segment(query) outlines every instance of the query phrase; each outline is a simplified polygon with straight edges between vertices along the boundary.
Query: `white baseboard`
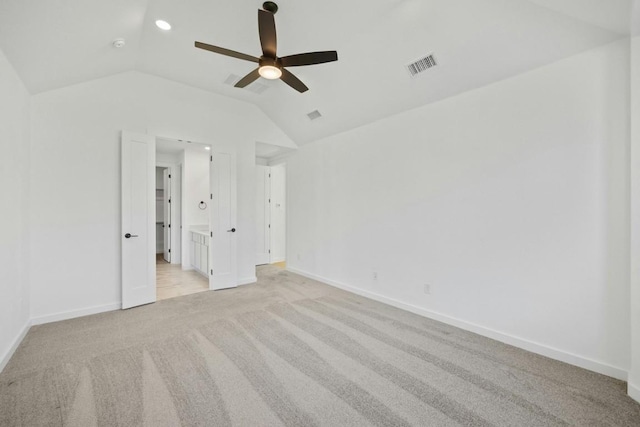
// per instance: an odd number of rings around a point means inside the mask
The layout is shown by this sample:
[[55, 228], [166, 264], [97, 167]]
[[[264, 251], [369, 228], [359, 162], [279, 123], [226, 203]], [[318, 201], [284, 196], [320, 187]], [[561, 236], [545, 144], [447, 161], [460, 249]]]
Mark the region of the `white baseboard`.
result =
[[287, 270], [300, 275], [347, 291], [362, 296], [411, 312], [415, 314], [445, 323], [528, 351], [618, 379], [627, 381], [628, 374], [626, 370], [539, 343], [500, 332], [474, 323], [452, 317], [430, 310], [419, 307], [335, 281], [292, 267], [287, 266]]
[[120, 302], [98, 306], [96, 306], [78, 310], [74, 310], [47, 315], [34, 318], [31, 319], [31, 325], [37, 325], [70, 319], [104, 312], [118, 310], [122, 309], [122, 303]]
[[9, 348], [0, 360], [0, 373], [2, 372], [28, 332], [32, 324], [29, 319], [25, 324], [22, 329], [18, 335], [14, 340]]
[[271, 264], [278, 263], [286, 261], [286, 258], [282, 257], [284, 258], [277, 258], [271, 259], [269, 263]]
[[238, 286], [246, 285], [254, 283], [258, 282], [257, 281], [257, 277], [255, 276], [251, 276], [253, 277], [249, 277], [241, 279], [238, 280]]
[[640, 387], [636, 386], [630, 382], [628, 384], [628, 394], [631, 398], [640, 403]]

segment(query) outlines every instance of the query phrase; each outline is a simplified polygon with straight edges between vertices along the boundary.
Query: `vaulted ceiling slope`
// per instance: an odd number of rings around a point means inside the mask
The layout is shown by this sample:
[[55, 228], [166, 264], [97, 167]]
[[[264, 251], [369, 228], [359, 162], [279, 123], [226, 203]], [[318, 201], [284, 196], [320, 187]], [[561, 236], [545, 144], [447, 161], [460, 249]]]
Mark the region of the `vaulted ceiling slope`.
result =
[[[261, 79], [244, 89], [237, 89], [224, 82], [232, 75], [244, 76], [256, 65], [193, 48], [196, 40], [259, 56], [260, 52], [257, 28], [257, 11], [263, 1], [181, 0], [113, 0], [106, 2], [79, 0], [42, 1], [38, 0], [1, 0], [0, 5], [0, 47], [33, 94], [128, 70], [145, 72], [252, 103], [258, 106], [299, 145], [497, 81], [613, 41], [629, 34], [631, 0], [325, 0], [321, 2], [280, 0], [276, 16], [279, 55], [320, 50], [338, 50], [339, 62], [293, 69], [294, 73], [311, 88], [301, 95], [281, 82]], [[439, 65], [414, 78], [409, 77], [406, 64], [432, 53]], [[164, 33], [153, 24], [158, 19], [168, 20], [174, 28]], [[117, 50], [110, 45], [115, 38], [125, 38], [126, 46]], [[306, 113], [319, 109], [323, 117], [311, 122]]]

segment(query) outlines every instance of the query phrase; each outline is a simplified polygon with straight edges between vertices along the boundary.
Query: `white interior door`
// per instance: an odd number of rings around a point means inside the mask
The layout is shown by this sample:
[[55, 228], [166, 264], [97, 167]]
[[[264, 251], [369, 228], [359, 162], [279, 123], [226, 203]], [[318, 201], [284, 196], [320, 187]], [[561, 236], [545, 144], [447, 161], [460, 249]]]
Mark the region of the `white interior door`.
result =
[[243, 231], [236, 229], [236, 177], [235, 154], [232, 150], [224, 151], [219, 151], [214, 148], [212, 149], [210, 174], [211, 182], [211, 223], [209, 253], [209, 265], [210, 289], [215, 290], [237, 287], [237, 235]]
[[270, 168], [266, 166], [256, 165], [256, 265], [262, 265], [270, 263], [270, 231], [269, 227], [270, 215], [270, 210], [269, 206], [270, 200]]
[[155, 138], [149, 135], [139, 134], [123, 131], [121, 142], [121, 178], [122, 210], [121, 214], [122, 222], [121, 239], [122, 251], [122, 309], [124, 309], [156, 301], [155, 238]]
[[271, 166], [271, 191], [270, 195], [271, 201], [270, 205], [271, 209], [271, 216], [270, 220], [271, 228], [271, 239], [270, 243], [271, 255], [271, 263], [280, 262], [285, 261], [286, 257], [286, 165]]
[[165, 168], [163, 171], [163, 184], [164, 189], [163, 196], [163, 231], [164, 235], [163, 246], [163, 252], [164, 260], [171, 263], [171, 207], [170, 203], [171, 197], [171, 177], [169, 168]]

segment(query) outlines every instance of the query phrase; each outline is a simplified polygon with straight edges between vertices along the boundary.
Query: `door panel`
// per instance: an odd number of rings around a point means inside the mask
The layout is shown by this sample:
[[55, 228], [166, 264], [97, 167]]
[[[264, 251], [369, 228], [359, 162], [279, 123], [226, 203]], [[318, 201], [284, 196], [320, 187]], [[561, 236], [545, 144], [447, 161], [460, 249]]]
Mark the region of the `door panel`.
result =
[[211, 157], [211, 191], [212, 195], [211, 206], [211, 216], [210, 220], [212, 236], [209, 247], [209, 263], [210, 289], [216, 290], [237, 287], [237, 234], [243, 230], [236, 230], [236, 178], [235, 153], [230, 150], [227, 152], [217, 151], [214, 146]]
[[270, 263], [270, 232], [269, 228], [270, 214], [269, 202], [270, 194], [270, 185], [269, 181], [270, 167], [258, 165], [256, 167], [256, 265], [262, 265]]
[[286, 257], [286, 165], [271, 166], [271, 205], [271, 239], [270, 243], [271, 247], [271, 263], [285, 261]]
[[121, 232], [122, 258], [122, 308], [128, 308], [156, 301], [155, 254], [156, 250], [155, 233], [155, 140], [152, 136], [127, 132], [123, 131], [121, 140], [122, 228]]
[[164, 189], [163, 194], [163, 211], [164, 225], [163, 223], [164, 241], [163, 252], [164, 260], [170, 263], [171, 261], [171, 230], [170, 226], [171, 222], [171, 211], [170, 204], [171, 192], [170, 169], [166, 167], [163, 171], [163, 185]]

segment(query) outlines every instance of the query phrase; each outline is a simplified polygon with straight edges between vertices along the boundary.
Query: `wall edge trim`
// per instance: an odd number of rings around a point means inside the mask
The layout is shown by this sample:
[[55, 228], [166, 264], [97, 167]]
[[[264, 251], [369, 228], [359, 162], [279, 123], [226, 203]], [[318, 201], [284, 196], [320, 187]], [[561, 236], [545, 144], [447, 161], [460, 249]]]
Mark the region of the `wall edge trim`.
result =
[[84, 309], [72, 310], [31, 318], [31, 325], [38, 325], [76, 318], [110, 311], [119, 310], [123, 307], [121, 302], [117, 302], [115, 303], [89, 307]]
[[628, 395], [633, 399], [639, 403], [640, 403], [640, 387], [630, 382], [628, 384]]
[[255, 276], [251, 276], [253, 277], [248, 277], [240, 279], [238, 279], [238, 286], [241, 286], [256, 283], [257, 281], [257, 277]]
[[[373, 300], [425, 317], [481, 335], [521, 349], [572, 365], [621, 380], [628, 381], [628, 372], [621, 368], [617, 367], [532, 341], [495, 330], [467, 321], [459, 319], [430, 310], [415, 306], [404, 302], [348, 285], [293, 267], [286, 266], [288, 271]], [[640, 389], [635, 389], [640, 393]]]
[[19, 333], [15, 338], [10, 346], [0, 360], [0, 374], [7, 365], [17, 349], [20, 345], [26, 336], [30, 329], [32, 325], [31, 320], [27, 320]]

